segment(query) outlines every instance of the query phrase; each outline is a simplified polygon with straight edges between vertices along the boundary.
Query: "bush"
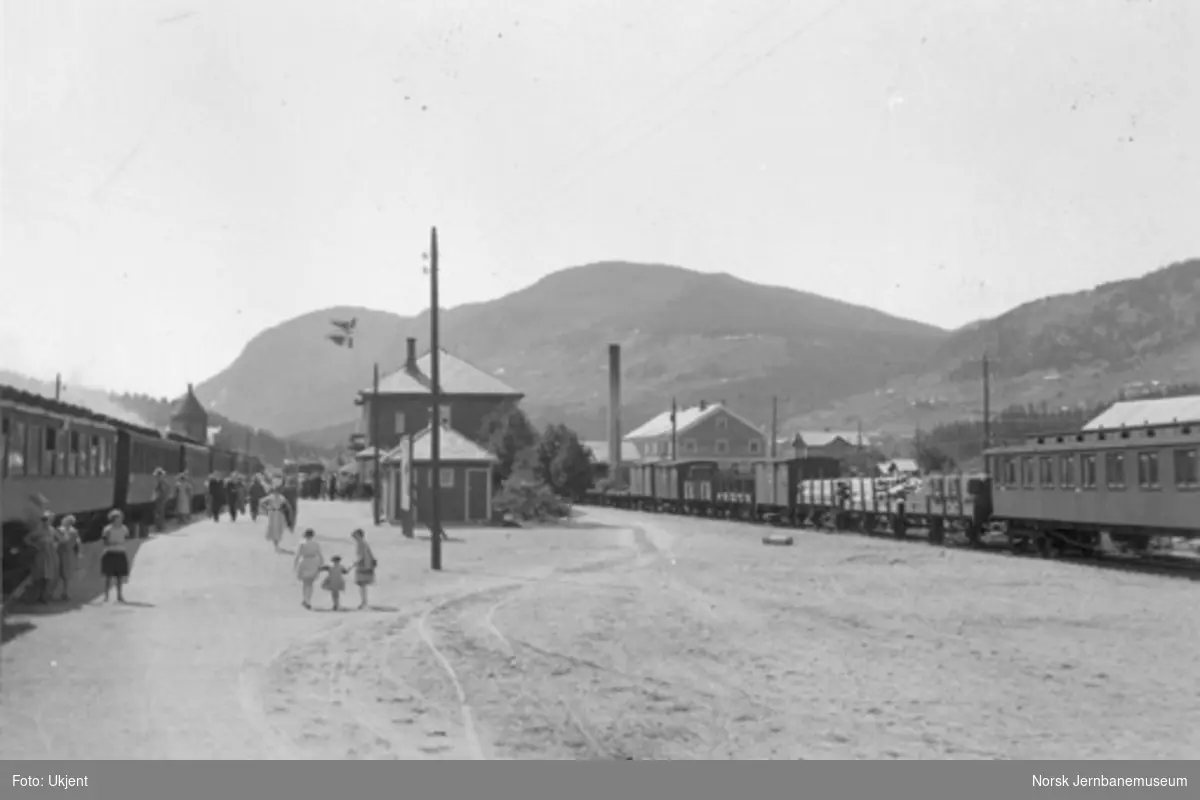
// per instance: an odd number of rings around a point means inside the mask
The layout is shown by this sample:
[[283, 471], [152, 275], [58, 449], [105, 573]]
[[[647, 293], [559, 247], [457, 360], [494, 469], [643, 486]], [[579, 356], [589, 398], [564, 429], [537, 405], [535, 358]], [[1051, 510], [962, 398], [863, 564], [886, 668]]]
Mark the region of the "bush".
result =
[[530, 481], [515, 475], [505, 481], [501, 489], [493, 498], [493, 509], [501, 515], [510, 514], [518, 521], [541, 521], [561, 519], [569, 515], [570, 507], [548, 487], [543, 483]]

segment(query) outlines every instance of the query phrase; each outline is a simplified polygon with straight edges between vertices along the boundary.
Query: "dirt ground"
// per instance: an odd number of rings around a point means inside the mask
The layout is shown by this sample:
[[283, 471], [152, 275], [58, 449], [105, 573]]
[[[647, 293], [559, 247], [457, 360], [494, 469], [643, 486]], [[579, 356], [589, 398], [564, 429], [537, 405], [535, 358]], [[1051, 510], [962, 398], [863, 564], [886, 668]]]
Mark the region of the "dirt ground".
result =
[[[381, 563], [370, 612], [304, 611], [288, 557], [272, 554], [259, 525], [205, 523], [146, 542], [136, 559], [128, 598], [146, 605], [119, 607], [96, 600], [64, 613], [13, 613], [0, 659], [0, 752], [11, 758], [616, 758], [1096, 758], [1200, 758], [1200, 583], [845, 535], [797, 532], [795, 547], [764, 547], [760, 527], [589, 508], [583, 518], [561, 528], [463, 531], [444, 547], [446, 571], [428, 571], [428, 541], [405, 541], [395, 529], [367, 529]], [[302, 507], [301, 526], [314, 525], [327, 552], [352, 553], [345, 534], [368, 521], [364, 506], [313, 502]]]

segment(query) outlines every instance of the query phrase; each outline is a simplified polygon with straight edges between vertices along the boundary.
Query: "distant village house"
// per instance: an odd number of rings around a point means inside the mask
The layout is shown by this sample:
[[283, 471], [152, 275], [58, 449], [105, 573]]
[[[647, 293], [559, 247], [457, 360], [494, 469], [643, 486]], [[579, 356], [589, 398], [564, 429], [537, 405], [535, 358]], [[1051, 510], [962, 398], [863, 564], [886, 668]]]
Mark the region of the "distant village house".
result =
[[672, 453], [673, 430], [670, 410], [664, 411], [625, 436], [624, 441], [635, 446], [638, 459], [658, 458], [730, 460], [764, 456], [766, 441], [764, 434], [751, 422], [720, 403], [710, 404], [702, 400], [697, 406], [677, 410], [674, 431], [677, 453]]

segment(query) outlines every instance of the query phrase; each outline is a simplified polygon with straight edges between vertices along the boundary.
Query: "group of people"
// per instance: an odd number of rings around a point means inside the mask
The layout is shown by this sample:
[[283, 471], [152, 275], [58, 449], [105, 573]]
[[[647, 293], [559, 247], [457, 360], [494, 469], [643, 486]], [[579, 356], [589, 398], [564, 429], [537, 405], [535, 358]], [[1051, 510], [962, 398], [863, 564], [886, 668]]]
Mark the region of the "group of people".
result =
[[346, 589], [346, 576], [352, 573], [354, 582], [359, 589], [360, 599], [359, 610], [368, 607], [368, 587], [374, 584], [378, 562], [366, 539], [362, 529], [356, 529], [351, 535], [355, 550], [355, 559], [349, 567], [345, 566], [340, 555], [333, 555], [327, 564], [313, 529], [306, 529], [295, 553], [293, 568], [302, 586], [302, 607], [312, 610], [312, 598], [315, 582], [322, 573], [326, 575], [321, 587], [330, 593], [334, 612], [340, 610], [340, 596]]
[[[53, 510], [44, 510], [36, 527], [25, 537], [25, 543], [34, 550], [35, 557], [31, 578], [34, 582], [34, 600], [42, 604], [71, 600], [70, 591], [81, 569], [81, 540], [74, 515], [67, 514], [55, 528]], [[117, 508], [108, 513], [108, 523], [103, 530], [102, 537], [101, 571], [105, 578], [105, 600], [109, 601], [111, 589], [115, 587], [118, 602], [124, 603], [123, 584], [130, 571], [130, 561], [126, 547], [131, 535], [124, 523], [123, 513]]]

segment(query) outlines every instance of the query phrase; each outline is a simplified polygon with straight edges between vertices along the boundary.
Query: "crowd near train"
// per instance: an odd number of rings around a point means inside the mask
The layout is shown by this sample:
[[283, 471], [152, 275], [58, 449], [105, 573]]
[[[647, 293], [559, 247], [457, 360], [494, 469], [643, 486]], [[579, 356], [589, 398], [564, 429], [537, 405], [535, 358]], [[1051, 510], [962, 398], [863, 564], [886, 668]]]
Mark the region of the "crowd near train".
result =
[[846, 475], [837, 459], [822, 457], [793, 458], [648, 460], [629, 465], [627, 481], [587, 495], [589, 503], [651, 512], [735, 519], [791, 527], [819, 527], [905, 537], [917, 529], [925, 530], [930, 543], [943, 544], [949, 536], [970, 545], [999, 544], [1018, 552], [1032, 549], [1047, 557], [1068, 553], [1096, 557], [1119, 554], [1130, 557], [1162, 559], [1165, 551], [1182, 539], [1200, 538], [1200, 422], [1166, 424], [1030, 436], [1019, 444], [991, 447], [984, 452], [984, 469], [976, 473], [933, 474], [913, 479]]
[[2, 505], [4, 590], [10, 592], [25, 566], [23, 540], [33, 522], [49, 511], [58, 517], [73, 515], [84, 542], [98, 538], [110, 510], [119, 509], [132, 529], [142, 529], [154, 523], [157, 505], [160, 514], [199, 513], [206, 510], [209, 479], [257, 475], [265, 468], [261, 460], [250, 454], [225, 450], [183, 436], [132, 424], [76, 406], [6, 386], [0, 386], [0, 479]]

